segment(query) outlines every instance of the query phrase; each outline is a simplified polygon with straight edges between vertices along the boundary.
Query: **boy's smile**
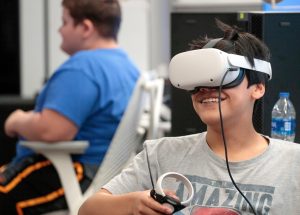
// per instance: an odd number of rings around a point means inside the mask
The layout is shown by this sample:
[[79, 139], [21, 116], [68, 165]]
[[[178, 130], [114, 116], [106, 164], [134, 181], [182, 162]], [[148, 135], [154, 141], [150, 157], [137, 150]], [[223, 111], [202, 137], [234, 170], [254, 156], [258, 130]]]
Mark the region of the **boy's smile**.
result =
[[[208, 89], [204, 91], [201, 91], [201, 90], [197, 93], [196, 93], [192, 96], [193, 102], [199, 103], [203, 105], [207, 105], [218, 104], [219, 100], [219, 94], [217, 90], [213, 89]], [[223, 102], [227, 98], [222, 92], [221, 95], [221, 102]]]

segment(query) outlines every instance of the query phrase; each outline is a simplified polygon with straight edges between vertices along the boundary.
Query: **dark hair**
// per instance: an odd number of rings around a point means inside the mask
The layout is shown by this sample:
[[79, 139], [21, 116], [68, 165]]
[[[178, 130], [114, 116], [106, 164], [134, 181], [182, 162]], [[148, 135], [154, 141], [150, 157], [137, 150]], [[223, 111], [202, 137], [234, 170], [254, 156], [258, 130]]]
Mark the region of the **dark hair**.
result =
[[[270, 52], [267, 46], [259, 39], [253, 35], [247, 32], [241, 32], [239, 28], [235, 26], [230, 26], [224, 23], [217, 19], [216, 20], [216, 24], [224, 33], [223, 39], [215, 44], [214, 48], [219, 49], [225, 52], [235, 54], [241, 55], [246, 57], [252, 66], [254, 66], [254, 57], [261, 60], [270, 61]], [[265, 85], [268, 79], [268, 75], [267, 74], [245, 69], [248, 82], [248, 87], [255, 84], [261, 83]], [[197, 39], [192, 41], [189, 45], [191, 50], [200, 49], [210, 41], [213, 39], [206, 36], [203, 38]], [[260, 105], [261, 107], [261, 99], [255, 101], [254, 106], [254, 110], [255, 112]]]
[[76, 25], [81, 22], [85, 19], [88, 19], [92, 21], [100, 35], [105, 38], [112, 38], [117, 40], [117, 35], [120, 27], [121, 19], [121, 9], [118, 0], [62, 0], [62, 6], [69, 10], [70, 14], [74, 20]]
[[[216, 18], [216, 23], [219, 28], [224, 32], [224, 36], [213, 48], [219, 49], [225, 52], [235, 54], [241, 55], [246, 57], [252, 66], [254, 66], [254, 58], [263, 60], [268, 61], [270, 60], [270, 53], [268, 48], [263, 42], [253, 35], [249, 33], [245, 32], [241, 32], [239, 28], [235, 26], [230, 26], [224, 23], [217, 19]], [[254, 72], [250, 70], [246, 70], [246, 76], [248, 80], [248, 87], [254, 84], [262, 83], [265, 84], [269, 77], [264, 73]], [[190, 44], [190, 49], [192, 50], [196, 49], [200, 49], [205, 45], [212, 39], [205, 36], [204, 38], [193, 40]]]

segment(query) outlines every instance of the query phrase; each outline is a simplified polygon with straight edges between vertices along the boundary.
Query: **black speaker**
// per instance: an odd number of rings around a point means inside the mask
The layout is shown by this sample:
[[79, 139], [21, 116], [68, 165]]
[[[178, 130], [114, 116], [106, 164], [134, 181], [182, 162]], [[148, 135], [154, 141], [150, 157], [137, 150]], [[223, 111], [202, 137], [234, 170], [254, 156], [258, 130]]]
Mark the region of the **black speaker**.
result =
[[0, 75], [0, 95], [13, 95], [15, 96], [20, 95], [20, 55], [19, 18], [19, 0], [10, 0], [8, 1], [0, 1], [0, 34], [1, 32], [0, 41], [0, 66], [1, 70]]
[[270, 49], [271, 53], [271, 61], [273, 76], [272, 80], [267, 85], [267, 90], [263, 100], [263, 103], [261, 108], [263, 124], [261, 132], [270, 136], [271, 126], [271, 112], [273, 107], [279, 96], [279, 92], [284, 91], [290, 92], [290, 98], [293, 103], [296, 110], [296, 126], [296, 135], [295, 142], [300, 142], [300, 100], [296, 98], [300, 93], [300, 89], [299, 85], [300, 81], [300, 54], [299, 50], [300, 44], [300, 13], [249, 13], [247, 17], [248, 27], [249, 31], [264, 41]]
[[[231, 25], [235, 25], [255, 35], [266, 43], [270, 49], [271, 53], [271, 61], [273, 73], [273, 79], [267, 85], [267, 91], [264, 97], [258, 104], [255, 112], [253, 116], [253, 121], [256, 131], [270, 136], [271, 122], [271, 112], [274, 105], [277, 100], [280, 91], [286, 91], [290, 92], [290, 97], [295, 107], [297, 113], [300, 114], [300, 100], [297, 100], [297, 95], [300, 95], [300, 87], [296, 87], [300, 82], [300, 52], [297, 50], [300, 46], [300, 30], [300, 13], [267, 13], [260, 12], [256, 13], [173, 13], [171, 19], [171, 50], [172, 56], [180, 52], [188, 50], [188, 43], [197, 37], [206, 35], [213, 38], [222, 37], [222, 32], [215, 26], [215, 17], [226, 23]], [[192, 106], [190, 95], [171, 86], [172, 129], [170, 134], [174, 136], [184, 135], [206, 130], [206, 126], [203, 124], [195, 113]], [[300, 117], [297, 117], [296, 124], [296, 142], [300, 142]]]

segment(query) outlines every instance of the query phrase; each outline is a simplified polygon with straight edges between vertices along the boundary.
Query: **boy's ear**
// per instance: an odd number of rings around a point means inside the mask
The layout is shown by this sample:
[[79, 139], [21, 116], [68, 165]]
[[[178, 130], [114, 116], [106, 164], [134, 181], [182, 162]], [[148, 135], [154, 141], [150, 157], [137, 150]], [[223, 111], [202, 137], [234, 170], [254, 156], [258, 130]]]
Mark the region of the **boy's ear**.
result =
[[93, 24], [91, 20], [87, 19], [84, 19], [81, 24], [83, 28], [83, 37], [86, 38], [90, 36], [95, 30], [94, 24]]
[[260, 99], [265, 93], [265, 85], [261, 83], [253, 85], [254, 88], [252, 92], [252, 97], [257, 100], [258, 99]]

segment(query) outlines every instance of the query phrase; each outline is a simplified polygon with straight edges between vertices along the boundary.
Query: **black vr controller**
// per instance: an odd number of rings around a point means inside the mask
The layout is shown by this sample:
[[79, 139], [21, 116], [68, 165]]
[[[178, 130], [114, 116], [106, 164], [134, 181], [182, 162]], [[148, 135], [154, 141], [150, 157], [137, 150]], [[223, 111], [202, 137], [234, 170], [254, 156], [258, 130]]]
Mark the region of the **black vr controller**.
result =
[[172, 197], [167, 195], [163, 196], [157, 193], [156, 192], [156, 191], [152, 189], [150, 193], [150, 196], [154, 199], [161, 204], [167, 204], [171, 206], [171, 209], [173, 209], [173, 212], [171, 213], [176, 213], [176, 212], [181, 210], [185, 208], [187, 206], [180, 204], [182, 203], [178, 200]]
[[[156, 184], [155, 189], [151, 189], [150, 195], [153, 199], [162, 204], [166, 204], [173, 210], [172, 214], [183, 209], [190, 203], [194, 195], [194, 190], [190, 181], [183, 175], [178, 173], [172, 172], [167, 172], [159, 177]], [[188, 193], [188, 199], [184, 201], [181, 202], [181, 201], [168, 195], [164, 193], [162, 186], [162, 183], [165, 178], [173, 178], [182, 182], [187, 189]]]

